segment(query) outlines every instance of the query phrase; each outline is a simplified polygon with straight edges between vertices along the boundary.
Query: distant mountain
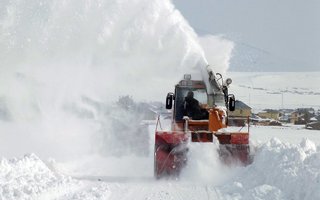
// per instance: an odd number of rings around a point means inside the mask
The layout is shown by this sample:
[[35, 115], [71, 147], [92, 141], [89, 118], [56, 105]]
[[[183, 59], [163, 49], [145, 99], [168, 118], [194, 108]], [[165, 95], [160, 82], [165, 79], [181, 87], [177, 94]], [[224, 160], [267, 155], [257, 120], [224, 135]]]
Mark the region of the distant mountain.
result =
[[316, 0], [305, 1], [297, 0], [262, 0], [258, 1], [246, 0], [237, 1], [231, 0], [172, 0], [176, 7], [200, 36], [207, 35], [220, 35], [234, 42], [235, 46], [231, 63], [230, 70], [237, 71], [320, 71], [320, 41], [319, 37], [320, 33], [320, 1]]
[[315, 71], [320, 70], [315, 67], [311, 67], [306, 63], [302, 61], [297, 59], [287, 58], [281, 56], [257, 47], [241, 42], [235, 42], [235, 46], [233, 50], [232, 55], [230, 62], [230, 66], [229, 71], [239, 71], [248, 72], [252, 71], [257, 72], [270, 72], [293, 71], [302, 71], [307, 68], [309, 72], [310, 71]]

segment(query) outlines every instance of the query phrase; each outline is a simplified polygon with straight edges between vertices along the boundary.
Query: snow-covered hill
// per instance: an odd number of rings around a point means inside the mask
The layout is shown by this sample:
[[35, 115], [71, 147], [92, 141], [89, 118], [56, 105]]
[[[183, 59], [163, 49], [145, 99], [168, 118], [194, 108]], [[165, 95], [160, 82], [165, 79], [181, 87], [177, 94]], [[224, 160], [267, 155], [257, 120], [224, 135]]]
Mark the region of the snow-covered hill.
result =
[[238, 99], [243, 101], [252, 107], [253, 109], [258, 110], [270, 108], [270, 109], [291, 108], [300, 108], [305, 107], [309, 108], [311, 107], [316, 109], [320, 108], [320, 91], [319, 87], [320, 83], [320, 72], [259, 72], [229, 72], [228, 74], [233, 80], [233, 84], [231, 85], [230, 92], [235, 94]]

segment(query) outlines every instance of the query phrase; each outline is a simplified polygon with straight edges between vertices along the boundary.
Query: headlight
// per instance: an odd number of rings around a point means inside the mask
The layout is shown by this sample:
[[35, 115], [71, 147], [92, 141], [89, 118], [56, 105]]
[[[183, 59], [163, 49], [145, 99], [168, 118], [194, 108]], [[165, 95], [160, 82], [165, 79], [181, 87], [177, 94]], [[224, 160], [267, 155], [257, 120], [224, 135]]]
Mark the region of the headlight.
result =
[[227, 86], [231, 84], [232, 83], [232, 79], [231, 78], [227, 78], [226, 80], [226, 84]]

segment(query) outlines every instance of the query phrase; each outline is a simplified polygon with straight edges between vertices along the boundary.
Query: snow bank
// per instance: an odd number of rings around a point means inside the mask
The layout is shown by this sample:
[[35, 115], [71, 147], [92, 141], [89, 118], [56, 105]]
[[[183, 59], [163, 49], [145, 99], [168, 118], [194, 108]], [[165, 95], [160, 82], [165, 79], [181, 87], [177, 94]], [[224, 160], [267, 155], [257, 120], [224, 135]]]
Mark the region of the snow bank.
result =
[[35, 154], [31, 154], [19, 159], [10, 159], [2, 158], [0, 161], [0, 199], [9, 199], [7, 200], [16, 199], [33, 199], [37, 196], [51, 189], [68, 185], [68, 187], [76, 182], [69, 177], [66, 177], [53, 171], [49, 169], [47, 165], [40, 160]]
[[[176, 181], [172, 180], [158, 181], [151, 179], [133, 179], [121, 177], [101, 176], [98, 167], [96, 176], [80, 177], [81, 181], [75, 181], [52, 170], [34, 155], [28, 155], [21, 159], [2, 159], [0, 163], [0, 199], [68, 199], [72, 200], [85, 199], [153, 199], [157, 200], [164, 199], [213, 199], [254, 200], [260, 199], [269, 200], [279, 200], [290, 199], [294, 200], [307, 199], [320, 199], [320, 170], [320, 149], [312, 141], [305, 139], [299, 144], [284, 143], [275, 138], [267, 142], [258, 146], [254, 162], [246, 167], [229, 168], [219, 163], [214, 146], [216, 144], [200, 146], [196, 144], [190, 146], [190, 158], [196, 158], [182, 174], [181, 180]], [[72, 171], [77, 169], [67, 164], [61, 165]], [[59, 169], [61, 164], [57, 163]]]
[[312, 141], [305, 139], [298, 145], [280, 142], [278, 139], [273, 139], [257, 148], [258, 149], [254, 161], [250, 166], [242, 169], [234, 179], [233, 183], [220, 187], [221, 191], [225, 198], [240, 199], [298, 199], [320, 199], [320, 173], [319, 169], [320, 165], [320, 150]]

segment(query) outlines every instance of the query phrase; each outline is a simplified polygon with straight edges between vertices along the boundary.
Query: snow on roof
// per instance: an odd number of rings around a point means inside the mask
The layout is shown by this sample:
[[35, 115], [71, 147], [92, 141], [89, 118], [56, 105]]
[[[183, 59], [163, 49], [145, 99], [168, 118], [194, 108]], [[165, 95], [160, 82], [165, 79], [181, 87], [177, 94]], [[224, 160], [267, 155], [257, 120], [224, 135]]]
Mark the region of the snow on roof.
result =
[[310, 121], [318, 121], [316, 117], [312, 117], [311, 119], [310, 117]]

